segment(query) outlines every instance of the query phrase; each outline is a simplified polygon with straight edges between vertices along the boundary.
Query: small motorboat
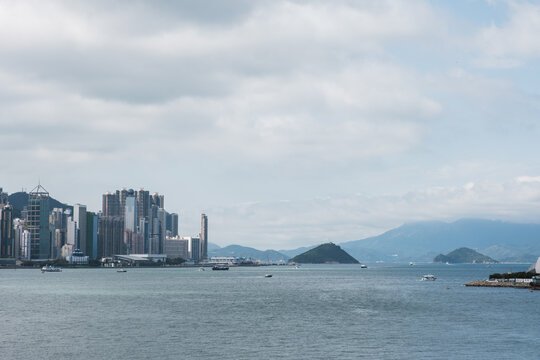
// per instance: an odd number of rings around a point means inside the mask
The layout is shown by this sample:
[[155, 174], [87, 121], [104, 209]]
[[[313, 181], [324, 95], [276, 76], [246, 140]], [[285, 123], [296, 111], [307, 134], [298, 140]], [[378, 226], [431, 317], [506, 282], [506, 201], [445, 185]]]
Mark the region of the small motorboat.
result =
[[118, 271], [116, 272], [123, 273], [127, 272], [127, 270], [123, 268], [120, 268], [116, 270]]
[[424, 281], [432, 281], [436, 280], [436, 277], [434, 275], [430, 274], [426, 274], [425, 276], [424, 274], [421, 280]]
[[265, 276], [263, 277], [267, 278], [271, 278], [272, 276], [272, 274], [265, 274]]
[[365, 264], [361, 264], [360, 267], [363, 268], [367, 268], [367, 265]]

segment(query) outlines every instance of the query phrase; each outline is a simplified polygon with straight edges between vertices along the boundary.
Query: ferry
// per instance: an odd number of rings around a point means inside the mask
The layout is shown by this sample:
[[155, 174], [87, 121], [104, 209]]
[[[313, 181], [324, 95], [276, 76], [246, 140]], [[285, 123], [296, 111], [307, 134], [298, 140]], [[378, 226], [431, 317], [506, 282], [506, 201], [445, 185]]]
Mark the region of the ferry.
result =
[[436, 280], [436, 277], [433, 275], [431, 274], [427, 274], [423, 276], [421, 280], [424, 281], [432, 281]]
[[229, 270], [229, 266], [227, 265], [221, 264], [217, 264], [212, 267], [212, 270]]
[[51, 265], [46, 265], [41, 268], [41, 272], [43, 273], [48, 272], [62, 272], [62, 268], [53, 266]]

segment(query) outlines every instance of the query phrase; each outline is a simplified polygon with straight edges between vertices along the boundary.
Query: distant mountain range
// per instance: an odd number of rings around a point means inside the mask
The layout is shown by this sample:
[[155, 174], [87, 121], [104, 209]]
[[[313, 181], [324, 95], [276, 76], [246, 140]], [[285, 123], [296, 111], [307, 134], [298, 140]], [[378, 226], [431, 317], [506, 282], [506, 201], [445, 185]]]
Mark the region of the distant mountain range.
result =
[[[346, 242], [337, 244], [350, 255], [362, 262], [407, 262], [411, 261], [422, 262], [431, 262], [438, 254], [450, 252], [457, 248], [465, 247], [470, 248], [500, 262], [534, 263], [540, 254], [540, 224], [523, 224], [498, 221], [474, 219], [463, 219], [451, 223], [436, 221], [409, 223], [388, 231], [380, 235], [360, 240]], [[222, 248], [212, 244], [215, 248], [209, 250], [209, 256], [240, 256], [265, 261], [269, 259], [273, 261], [286, 260], [312, 249], [316, 246], [277, 251], [271, 250], [261, 251], [253, 248], [233, 245]]]
[[231, 245], [221, 248], [216, 248], [214, 244], [214, 247], [208, 249], [208, 253], [210, 257], [215, 256], [223, 256], [242, 257], [249, 258], [253, 260], [258, 260], [264, 262], [281, 262], [279, 261], [288, 262], [289, 257], [277, 251], [273, 250], [268, 250], [262, 251], [254, 248], [237, 245]]
[[317, 245], [312, 245], [314, 246], [301, 247], [296, 249], [288, 250], [279, 250], [277, 251], [291, 258], [295, 256], [317, 247]]
[[342, 248], [356, 258], [362, 261], [389, 261], [394, 262], [417, 261], [430, 261], [437, 255], [461, 247], [469, 247], [501, 262], [534, 262], [540, 254], [540, 224], [521, 224], [487, 220], [471, 219], [463, 219], [450, 223], [435, 221], [406, 224], [377, 236], [355, 241], [341, 243]]

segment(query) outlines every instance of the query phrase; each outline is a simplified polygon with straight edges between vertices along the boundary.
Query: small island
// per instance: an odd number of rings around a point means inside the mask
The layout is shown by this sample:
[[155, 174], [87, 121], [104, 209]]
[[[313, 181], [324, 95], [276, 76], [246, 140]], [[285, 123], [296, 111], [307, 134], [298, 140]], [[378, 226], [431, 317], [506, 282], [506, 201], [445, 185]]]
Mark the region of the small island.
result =
[[306, 263], [317, 264], [358, 264], [359, 262], [354, 258], [346, 252], [339, 246], [332, 243], [325, 243], [317, 247], [298, 255], [288, 261], [291, 263], [301, 263], [308, 264]]
[[484, 264], [493, 264], [498, 263], [498, 261], [469, 248], [463, 247], [450, 252], [446, 255], [440, 254], [433, 259], [434, 264], [435, 263], [466, 264], [473, 264], [477, 263]]

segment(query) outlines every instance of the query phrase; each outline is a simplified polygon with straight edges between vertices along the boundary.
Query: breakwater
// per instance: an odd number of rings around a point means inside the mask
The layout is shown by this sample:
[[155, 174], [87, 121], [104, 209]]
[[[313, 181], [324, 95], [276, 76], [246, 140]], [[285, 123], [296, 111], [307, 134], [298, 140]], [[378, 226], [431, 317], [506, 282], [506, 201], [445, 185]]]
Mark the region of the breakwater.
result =
[[530, 283], [520, 282], [512, 282], [492, 281], [484, 280], [482, 281], [473, 281], [465, 284], [465, 286], [482, 287], [503, 287], [518, 288], [527, 289], [531, 288]]

